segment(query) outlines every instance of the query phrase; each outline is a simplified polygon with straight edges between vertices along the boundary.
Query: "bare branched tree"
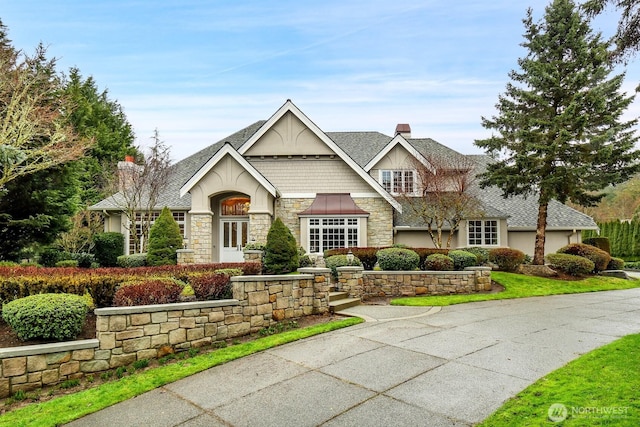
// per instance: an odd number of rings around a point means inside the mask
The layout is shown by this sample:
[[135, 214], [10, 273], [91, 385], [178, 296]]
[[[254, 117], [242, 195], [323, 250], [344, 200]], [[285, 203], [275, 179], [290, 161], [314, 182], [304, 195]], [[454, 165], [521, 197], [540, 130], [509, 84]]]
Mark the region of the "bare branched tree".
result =
[[167, 184], [171, 166], [170, 155], [170, 149], [160, 138], [157, 128], [152, 136], [153, 144], [148, 150], [141, 164], [137, 164], [131, 161], [119, 164], [119, 190], [121, 210], [124, 216], [125, 227], [129, 231], [134, 243], [135, 253], [145, 253], [149, 232], [153, 218], [154, 212], [159, 212], [160, 208], [157, 204], [161, 191]]
[[[426, 155], [424, 163], [414, 158], [412, 166], [416, 172], [416, 189], [405, 189], [397, 197], [409, 211], [407, 215], [410, 219], [424, 224], [433, 243], [436, 248], [450, 247], [453, 236], [458, 230], [462, 221], [469, 218], [475, 218], [484, 216], [482, 205], [477, 195], [475, 163], [469, 158], [462, 156], [446, 158]], [[445, 243], [444, 238], [444, 230], [449, 232]]]

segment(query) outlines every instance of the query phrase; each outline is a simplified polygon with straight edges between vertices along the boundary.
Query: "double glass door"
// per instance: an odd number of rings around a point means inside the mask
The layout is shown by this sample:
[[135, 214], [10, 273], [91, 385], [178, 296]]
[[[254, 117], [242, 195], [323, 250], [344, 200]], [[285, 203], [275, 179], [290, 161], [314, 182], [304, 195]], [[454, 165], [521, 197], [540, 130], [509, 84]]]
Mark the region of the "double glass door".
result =
[[220, 233], [222, 241], [220, 247], [222, 248], [221, 259], [222, 262], [240, 262], [244, 261], [243, 248], [247, 243], [248, 229], [248, 220], [245, 219], [221, 220], [221, 233]]

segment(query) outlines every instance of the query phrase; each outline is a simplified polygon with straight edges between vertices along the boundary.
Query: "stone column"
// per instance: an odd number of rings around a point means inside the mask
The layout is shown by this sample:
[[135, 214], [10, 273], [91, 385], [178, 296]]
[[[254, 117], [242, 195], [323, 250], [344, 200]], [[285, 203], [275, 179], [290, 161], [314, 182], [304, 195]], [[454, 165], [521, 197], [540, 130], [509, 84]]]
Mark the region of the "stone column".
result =
[[362, 298], [364, 290], [364, 283], [363, 276], [364, 268], [360, 266], [345, 266], [343, 267], [337, 267], [338, 277], [338, 290], [345, 292], [347, 292], [350, 298]]
[[465, 270], [474, 272], [475, 284], [475, 291], [491, 291], [491, 267], [466, 267]]
[[307, 268], [299, 268], [298, 271], [302, 274], [314, 274], [314, 280], [313, 287], [314, 289], [313, 314], [323, 314], [329, 312], [329, 297], [331, 281], [330, 283], [331, 270], [327, 268], [305, 267]]
[[195, 264], [194, 250], [190, 249], [178, 249], [177, 252], [177, 264], [180, 265], [184, 265]]
[[194, 252], [194, 263], [211, 263], [213, 260], [213, 256], [212, 252], [213, 248], [212, 242], [213, 236], [213, 213], [209, 212], [205, 212], [201, 213], [191, 213], [191, 233], [190, 244], [191, 248]]

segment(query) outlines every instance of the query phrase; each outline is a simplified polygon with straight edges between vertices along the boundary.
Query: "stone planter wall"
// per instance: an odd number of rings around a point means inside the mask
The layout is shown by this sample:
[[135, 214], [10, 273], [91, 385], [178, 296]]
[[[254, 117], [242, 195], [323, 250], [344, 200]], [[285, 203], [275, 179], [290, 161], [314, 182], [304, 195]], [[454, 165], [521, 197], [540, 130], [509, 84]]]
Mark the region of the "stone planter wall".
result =
[[382, 296], [393, 297], [398, 297], [424, 295], [441, 295], [471, 293], [491, 290], [491, 268], [485, 267], [470, 267], [462, 271], [364, 271], [362, 267], [339, 267], [337, 287], [340, 291], [348, 292], [350, 297], [363, 299]]
[[192, 347], [202, 347], [216, 341], [242, 336], [272, 325], [281, 320], [328, 312], [328, 302], [330, 282], [330, 270], [325, 268], [308, 268], [300, 270], [302, 274], [281, 276], [240, 276], [232, 278], [234, 299], [131, 307], [118, 307], [95, 309], [97, 339], [0, 349], [0, 398], [7, 397], [22, 389], [26, 391], [130, 364], [137, 360], [157, 358], [173, 352], [186, 350]]

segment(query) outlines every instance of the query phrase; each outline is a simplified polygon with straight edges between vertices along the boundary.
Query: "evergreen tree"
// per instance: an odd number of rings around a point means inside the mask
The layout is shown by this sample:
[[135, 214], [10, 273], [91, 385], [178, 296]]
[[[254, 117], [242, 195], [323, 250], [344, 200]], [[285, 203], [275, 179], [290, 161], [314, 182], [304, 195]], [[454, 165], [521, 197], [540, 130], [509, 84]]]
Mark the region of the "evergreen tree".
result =
[[298, 266], [298, 253], [296, 241], [288, 227], [286, 227], [280, 218], [276, 218], [268, 231], [264, 257], [264, 268], [267, 273], [272, 274], [282, 274], [291, 272], [296, 270]]
[[504, 196], [520, 195], [537, 197], [538, 209], [534, 256], [533, 264], [543, 264], [548, 204], [553, 198], [563, 202], [569, 201], [586, 206], [594, 205], [603, 196], [596, 193], [608, 185], [623, 182], [639, 170], [637, 160], [640, 155], [633, 147], [637, 139], [633, 129], [638, 120], [622, 121], [620, 117], [633, 100], [620, 92], [624, 75], [609, 77], [613, 68], [610, 58], [610, 44], [592, 31], [587, 20], [579, 13], [572, 0], [555, 0], [546, 8], [544, 18], [538, 23], [534, 23], [531, 8], [527, 13], [523, 46], [528, 50], [528, 55], [518, 61], [521, 70], [510, 72], [512, 82], [507, 84], [506, 93], [500, 96], [496, 106], [498, 114], [490, 119], [483, 117], [482, 126], [497, 132], [491, 138], [476, 141], [476, 145], [487, 150], [496, 159], [481, 176], [481, 187], [495, 185], [502, 189]]
[[151, 266], [166, 265], [175, 265], [177, 262], [177, 250], [182, 248], [183, 240], [178, 223], [175, 220], [170, 210], [165, 207], [150, 229], [147, 259], [147, 264]]

